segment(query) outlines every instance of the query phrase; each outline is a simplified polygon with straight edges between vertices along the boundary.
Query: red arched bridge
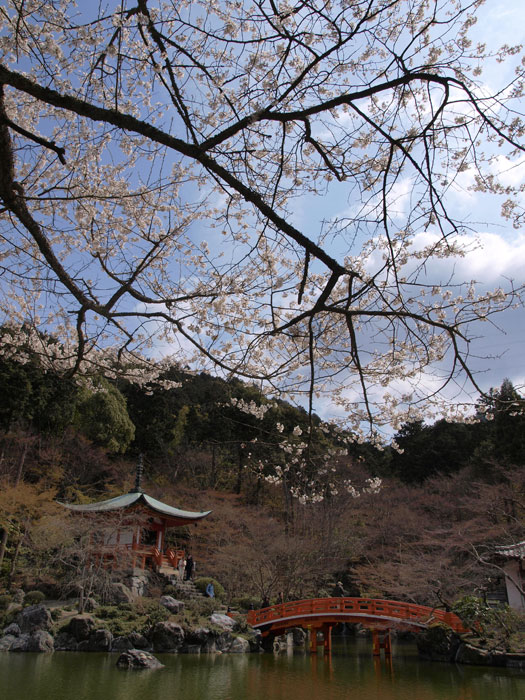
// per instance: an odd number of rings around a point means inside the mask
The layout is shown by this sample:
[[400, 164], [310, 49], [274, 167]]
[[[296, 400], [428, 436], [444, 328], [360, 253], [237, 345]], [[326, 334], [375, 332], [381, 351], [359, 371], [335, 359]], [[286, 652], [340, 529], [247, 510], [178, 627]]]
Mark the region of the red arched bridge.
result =
[[287, 629], [294, 627], [301, 627], [310, 631], [310, 648], [313, 652], [317, 651], [317, 635], [322, 632], [325, 652], [331, 650], [331, 628], [340, 623], [360, 623], [371, 629], [373, 634], [374, 654], [379, 654], [381, 648], [390, 653], [390, 632], [391, 628], [402, 629], [426, 628], [437, 623], [445, 624], [457, 633], [464, 633], [468, 631], [456, 614], [429, 607], [410, 603], [376, 599], [344, 597], [342, 598], [324, 598], [294, 601], [276, 605], [249, 612], [247, 620], [250, 625], [262, 632], [263, 637], [281, 634]]

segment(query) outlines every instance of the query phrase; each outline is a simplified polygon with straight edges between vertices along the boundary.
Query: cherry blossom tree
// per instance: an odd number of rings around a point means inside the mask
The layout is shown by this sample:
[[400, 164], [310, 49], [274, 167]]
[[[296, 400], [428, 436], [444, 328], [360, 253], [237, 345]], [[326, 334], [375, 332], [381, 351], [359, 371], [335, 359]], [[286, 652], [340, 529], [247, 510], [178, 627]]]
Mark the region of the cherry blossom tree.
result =
[[[494, 196], [503, 216], [520, 226], [520, 187], [499, 183], [498, 168], [518, 165], [523, 152], [523, 65], [520, 46], [491, 47], [469, 40], [481, 2], [466, 0], [300, 0], [181, 0], [110, 0], [97, 6], [65, 0], [6, 0], [0, 9], [0, 273], [2, 322], [43, 330], [61, 340], [51, 357], [37, 335], [32, 348], [67, 371], [87, 373], [92, 365], [108, 367], [171, 350], [181, 362], [262, 382], [266, 389], [285, 396], [304, 394], [311, 410], [326, 391], [358, 425], [391, 422], [399, 405], [413, 406], [465, 378], [476, 384], [469, 363], [472, 325], [519, 302], [520, 283], [489, 291], [468, 280], [431, 280], [427, 272], [432, 261], [463, 254], [462, 235], [475, 230], [455, 206], [454, 194], [463, 186]], [[482, 68], [497, 63], [502, 83], [484, 82]], [[323, 206], [337, 199], [339, 208]]]

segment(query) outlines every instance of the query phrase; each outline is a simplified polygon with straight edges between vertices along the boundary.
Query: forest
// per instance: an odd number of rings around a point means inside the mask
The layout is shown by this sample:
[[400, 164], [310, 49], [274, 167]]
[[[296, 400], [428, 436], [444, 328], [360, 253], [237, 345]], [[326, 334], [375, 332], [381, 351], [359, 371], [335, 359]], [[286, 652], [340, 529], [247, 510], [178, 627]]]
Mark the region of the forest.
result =
[[338, 579], [349, 593], [449, 606], [461, 595], [487, 596], [501, 581], [501, 569], [492, 555], [495, 546], [522, 540], [525, 515], [525, 400], [507, 379], [478, 400], [472, 420], [465, 422], [405, 423], [385, 448], [379, 448], [282, 400], [268, 400], [257, 386], [235, 379], [228, 381], [203, 373], [192, 373], [173, 364], [156, 380], [142, 385], [119, 379], [92, 378], [86, 383], [45, 370], [29, 351], [23, 358], [2, 357], [0, 361], [0, 533], [1, 589], [23, 586], [60, 595], [74, 587], [78, 564], [78, 535], [68, 513], [58, 502], [87, 503], [126, 492], [132, 486], [139, 454], [145, 463], [144, 488], [150, 495], [183, 509], [214, 511], [192, 531], [181, 529], [174, 544], [192, 549], [200, 572], [222, 583], [230, 600], [271, 596], [282, 590], [288, 598], [327, 594]]

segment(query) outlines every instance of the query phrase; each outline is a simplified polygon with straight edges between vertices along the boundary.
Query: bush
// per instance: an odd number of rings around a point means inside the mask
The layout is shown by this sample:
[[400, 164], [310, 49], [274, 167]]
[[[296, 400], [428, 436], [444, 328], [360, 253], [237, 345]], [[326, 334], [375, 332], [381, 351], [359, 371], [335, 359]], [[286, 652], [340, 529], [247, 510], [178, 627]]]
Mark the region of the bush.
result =
[[465, 596], [454, 604], [453, 610], [470, 629], [473, 634], [477, 636], [481, 644], [490, 648], [497, 648], [511, 652], [521, 652], [525, 650], [523, 631], [525, 627], [525, 616], [522, 612], [512, 609], [507, 605], [496, 608], [491, 608], [482, 600], [473, 596]]
[[237, 597], [232, 599], [231, 604], [232, 608], [236, 608], [242, 611], [247, 611], [251, 609], [259, 609], [261, 606], [261, 599], [251, 596], [243, 596], [241, 597]]
[[140, 598], [134, 604], [122, 603], [118, 605], [107, 605], [98, 607], [95, 614], [96, 618], [103, 621], [103, 627], [110, 630], [114, 636], [126, 636], [135, 631], [145, 635], [153, 625], [160, 621], [168, 620], [169, 616], [169, 612], [155, 600], [144, 598]]
[[7, 609], [12, 601], [12, 596], [7, 594], [3, 594], [5, 595], [0, 595], [0, 611], [2, 611], [7, 610]]
[[215, 598], [219, 600], [223, 600], [225, 598], [226, 594], [225, 590], [221, 584], [215, 579], [210, 577], [202, 577], [195, 580], [195, 585], [198, 590], [204, 594], [205, 594], [206, 588], [209, 583], [213, 583], [215, 594]]
[[38, 590], [33, 591], [29, 591], [25, 596], [24, 601], [24, 606], [37, 605], [41, 603], [46, 599], [44, 593]]
[[171, 584], [167, 584], [163, 589], [163, 595], [165, 595], [178, 596], [179, 594], [177, 587]]
[[7, 614], [5, 615], [4, 620], [4, 626], [6, 626], [13, 622], [20, 611], [22, 611], [23, 607], [22, 605], [13, 605]]

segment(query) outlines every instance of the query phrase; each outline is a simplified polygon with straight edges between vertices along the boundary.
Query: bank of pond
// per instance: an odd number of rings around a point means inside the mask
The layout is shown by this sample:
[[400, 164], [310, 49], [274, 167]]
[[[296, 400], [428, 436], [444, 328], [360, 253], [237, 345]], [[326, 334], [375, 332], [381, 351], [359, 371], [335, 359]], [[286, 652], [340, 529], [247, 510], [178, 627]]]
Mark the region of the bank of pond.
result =
[[117, 654], [103, 652], [14, 653], [0, 654], [0, 684], [3, 700], [18, 700], [25, 698], [37, 700], [98, 700], [102, 697], [111, 700], [238, 700], [283, 700], [288, 698], [326, 700], [508, 700], [522, 700], [525, 696], [525, 672], [519, 669], [460, 665], [451, 663], [435, 663], [420, 658], [414, 641], [394, 640], [391, 657], [372, 657], [370, 639], [345, 635], [334, 637], [331, 655], [325, 656], [321, 653], [314, 655], [290, 646], [277, 653], [241, 654], [155, 654], [164, 667], [159, 670], [125, 671], [116, 666]]

